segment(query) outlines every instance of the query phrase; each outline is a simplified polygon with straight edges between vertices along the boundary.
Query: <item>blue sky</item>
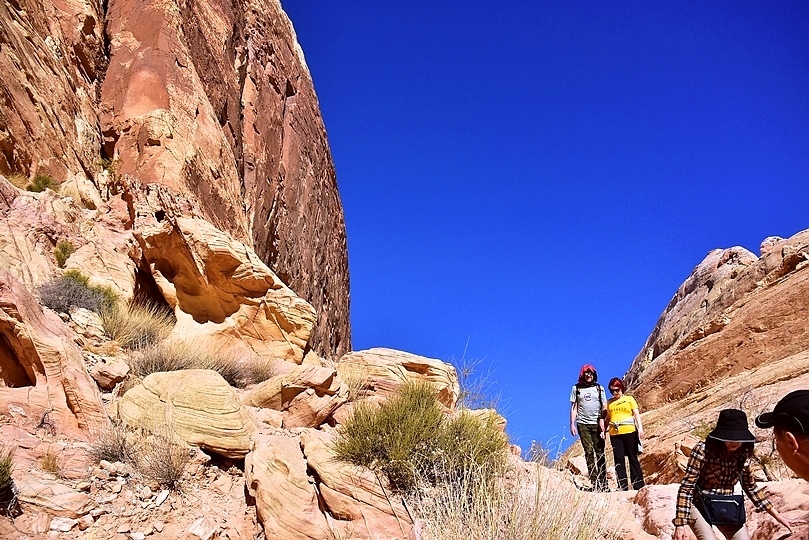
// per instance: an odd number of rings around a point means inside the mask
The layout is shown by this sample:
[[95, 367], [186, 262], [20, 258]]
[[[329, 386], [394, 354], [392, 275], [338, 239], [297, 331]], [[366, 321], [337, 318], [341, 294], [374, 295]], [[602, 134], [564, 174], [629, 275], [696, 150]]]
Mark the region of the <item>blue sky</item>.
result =
[[809, 225], [809, 2], [723, 2], [413, 1], [409, 2], [282, 0], [292, 20], [313, 77], [334, 158], [348, 230], [353, 348], [389, 347], [443, 360], [480, 359], [479, 373], [490, 372], [512, 440], [526, 449], [534, 439], [567, 445], [568, 396], [582, 362], [595, 363], [602, 382], [624, 374], [679, 285], [711, 249], [742, 245], [757, 254], [760, 242], [769, 235], [790, 236]]

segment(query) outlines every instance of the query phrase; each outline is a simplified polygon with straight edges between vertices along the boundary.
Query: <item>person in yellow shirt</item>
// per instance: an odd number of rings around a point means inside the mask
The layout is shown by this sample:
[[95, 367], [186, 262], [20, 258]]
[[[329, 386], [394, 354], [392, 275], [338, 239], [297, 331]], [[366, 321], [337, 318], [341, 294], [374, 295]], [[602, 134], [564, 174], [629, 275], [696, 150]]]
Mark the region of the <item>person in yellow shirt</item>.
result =
[[608, 388], [613, 395], [607, 404], [607, 420], [619, 490], [628, 490], [626, 459], [629, 463], [629, 471], [633, 489], [640, 489], [645, 485], [642, 470], [638, 458], [639, 448], [644, 435], [637, 403], [633, 397], [624, 394], [626, 387], [623, 381], [616, 377], [609, 381]]

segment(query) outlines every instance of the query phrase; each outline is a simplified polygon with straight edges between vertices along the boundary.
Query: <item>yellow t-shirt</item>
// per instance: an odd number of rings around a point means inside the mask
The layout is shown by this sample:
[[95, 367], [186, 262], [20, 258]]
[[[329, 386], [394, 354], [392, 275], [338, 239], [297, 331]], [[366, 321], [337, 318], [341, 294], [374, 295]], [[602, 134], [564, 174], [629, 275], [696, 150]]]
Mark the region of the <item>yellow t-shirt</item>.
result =
[[632, 409], [637, 409], [638, 405], [633, 397], [628, 395], [624, 395], [619, 398], [613, 398], [608, 401], [607, 406], [610, 414], [609, 435], [616, 435], [630, 433], [636, 431], [636, 427], [632, 413]]

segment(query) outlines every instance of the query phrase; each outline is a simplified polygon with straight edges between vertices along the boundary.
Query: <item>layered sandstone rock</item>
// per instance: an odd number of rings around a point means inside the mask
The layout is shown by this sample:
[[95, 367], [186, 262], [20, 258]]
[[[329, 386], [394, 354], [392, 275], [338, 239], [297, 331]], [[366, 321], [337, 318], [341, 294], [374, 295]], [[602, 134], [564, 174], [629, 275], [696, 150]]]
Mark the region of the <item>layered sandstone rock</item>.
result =
[[300, 441], [297, 437], [280, 435], [267, 435], [257, 438], [254, 449], [245, 458], [245, 472], [246, 484], [251, 496], [255, 498], [258, 516], [268, 538], [283, 538], [291, 540], [317, 540], [331, 537], [331, 528], [320, 508], [318, 496], [311, 478], [307, 474], [308, 465], [301, 451]]
[[178, 218], [164, 220], [141, 231], [144, 257], [163, 296], [175, 312], [177, 323], [173, 332], [177, 338], [216, 350], [246, 346], [257, 356], [279, 359], [301, 364], [315, 319], [314, 309], [290, 290], [248, 247], [199, 218]]
[[809, 349], [809, 259], [809, 230], [798, 233], [789, 239], [767, 239], [763, 245], [760, 259], [741, 247], [713, 251], [694, 270], [667, 307], [639, 355], [635, 359], [627, 375], [635, 394], [645, 408], [654, 408], [712, 384], [720, 379]]
[[308, 466], [313, 470], [319, 481], [318, 488], [327, 511], [332, 518], [332, 526], [340, 535], [358, 539], [388, 538], [392, 540], [400, 538], [407, 538], [413, 526], [410, 517], [399, 496], [393, 493], [384, 478], [368, 469], [357, 467], [337, 461], [331, 447], [331, 435], [322, 431], [306, 430], [300, 436], [301, 443]]
[[452, 365], [436, 359], [427, 358], [405, 352], [383, 348], [373, 348], [363, 351], [350, 352], [340, 359], [337, 365], [337, 370], [341, 378], [348, 382], [349, 386], [356, 389], [356, 398], [372, 397], [384, 399], [391, 396], [404, 383], [410, 381], [425, 381], [433, 384], [440, 402], [449, 408], [453, 408], [460, 394], [456, 371]]
[[119, 176], [138, 178], [142, 184], [159, 183], [196, 203], [205, 219], [249, 245], [288, 285], [316, 308], [318, 316], [311, 345], [323, 355], [335, 358], [351, 348], [348, 315], [348, 274], [344, 220], [329, 149], [312, 82], [290, 23], [277, 0], [252, 0], [248, 5], [197, 1], [115, 0], [110, 2], [107, 17], [111, 57], [102, 92], [102, 127], [105, 155], [117, 158]]
[[256, 430], [255, 423], [232, 389], [218, 373], [208, 370], [184, 370], [180, 371], [154, 373], [145, 377], [141, 383], [126, 392], [118, 407], [119, 417], [127, 424], [157, 430], [167, 426], [187, 443], [229, 458], [240, 458], [245, 456], [251, 447], [251, 439]]
[[283, 426], [287, 428], [298, 427], [318, 427], [339, 407], [346, 402], [348, 395], [348, 388], [341, 380], [334, 369], [307, 365], [293, 367], [287, 372], [273, 377], [255, 387], [242, 399], [246, 405], [283, 411]]
[[59, 432], [81, 437], [80, 429], [97, 428], [105, 424], [107, 420], [97, 387], [86, 371], [80, 350], [73, 340], [72, 332], [55, 313], [48, 311], [43, 312], [36, 300], [26, 288], [7, 271], [0, 269], [0, 411], [32, 429], [45, 424]]
[[94, 169], [100, 155], [100, 135], [96, 98], [106, 62], [103, 53], [103, 38], [104, 28], [102, 3], [94, 0], [13, 0], [0, 4], [0, 40], [3, 44], [3, 51], [0, 55], [0, 93], [4, 96], [0, 103], [0, 174], [20, 173], [29, 179], [36, 174], [50, 175], [58, 182], [69, 181], [78, 176], [85, 180]]

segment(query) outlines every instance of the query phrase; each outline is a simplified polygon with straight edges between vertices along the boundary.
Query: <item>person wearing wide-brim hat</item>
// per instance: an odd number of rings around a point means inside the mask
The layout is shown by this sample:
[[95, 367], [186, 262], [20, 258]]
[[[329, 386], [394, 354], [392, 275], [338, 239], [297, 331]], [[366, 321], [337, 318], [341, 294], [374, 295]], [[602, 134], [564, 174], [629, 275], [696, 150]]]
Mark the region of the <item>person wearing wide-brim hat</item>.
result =
[[[687, 540], [686, 526], [690, 526], [698, 540], [717, 540], [712, 527], [708, 499], [712, 496], [732, 497], [735, 485], [740, 482], [744, 492], [753, 503], [757, 511], [766, 511], [779, 523], [792, 532], [794, 526], [802, 521], [787, 519], [778, 512], [755, 481], [749, 466], [755, 438], [748, 428], [747, 417], [743, 411], [735, 409], [721, 410], [716, 425], [705, 440], [695, 445], [691, 452], [687, 467], [677, 495], [675, 525], [673, 540]], [[749, 540], [750, 536], [745, 525], [743, 511], [735, 524], [725, 524], [713, 523], [727, 540]]]
[[756, 425], [761, 428], [774, 428], [774, 439], [775, 447], [785, 464], [797, 474], [802, 479], [809, 481], [809, 390], [804, 389], [791, 392], [779, 401], [771, 412], [763, 413], [756, 418]]

